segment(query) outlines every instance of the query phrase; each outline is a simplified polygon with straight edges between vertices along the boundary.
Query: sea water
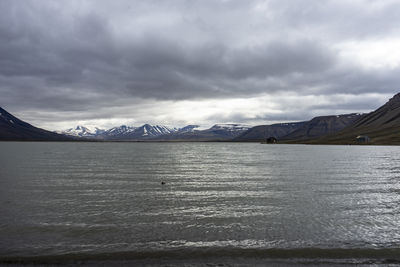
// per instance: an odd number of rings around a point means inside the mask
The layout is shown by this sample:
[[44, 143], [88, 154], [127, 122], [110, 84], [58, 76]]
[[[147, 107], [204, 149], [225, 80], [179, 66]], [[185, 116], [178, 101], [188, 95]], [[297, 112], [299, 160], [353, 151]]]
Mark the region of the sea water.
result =
[[394, 264], [400, 262], [400, 146], [345, 146], [269, 145], [254, 143], [155, 143], [115, 142], [111, 143], [93, 142], [0, 142], [0, 263], [83, 263], [96, 265], [100, 262], [146, 265], [170, 264], [214, 265], [262, 265], [266, 263], [283, 264], [303, 263], [312, 264]]

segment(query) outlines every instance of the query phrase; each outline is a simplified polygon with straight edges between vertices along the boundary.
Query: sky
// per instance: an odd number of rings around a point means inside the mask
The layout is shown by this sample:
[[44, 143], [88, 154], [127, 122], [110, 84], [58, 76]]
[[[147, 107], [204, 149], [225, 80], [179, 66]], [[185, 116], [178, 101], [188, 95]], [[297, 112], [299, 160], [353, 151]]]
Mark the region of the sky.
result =
[[218, 123], [239, 123], [254, 125], [306, 120], [316, 116], [373, 111], [399, 91], [400, 79], [400, 1], [384, 0], [265, 0], [140, 0], [70, 0], [66, 1], [34, 0], [0, 0], [0, 106], [16, 116], [36, 126], [51, 130], [67, 129], [79, 124], [91, 127], [109, 128], [123, 124], [137, 126], [147, 123], [179, 127], [189, 124], [208, 126]]

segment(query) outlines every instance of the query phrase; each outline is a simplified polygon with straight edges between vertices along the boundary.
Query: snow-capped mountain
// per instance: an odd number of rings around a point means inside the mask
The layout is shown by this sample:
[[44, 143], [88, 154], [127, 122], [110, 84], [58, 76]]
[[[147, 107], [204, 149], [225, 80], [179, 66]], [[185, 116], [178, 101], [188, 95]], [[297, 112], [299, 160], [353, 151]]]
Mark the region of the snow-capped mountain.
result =
[[249, 129], [249, 126], [238, 124], [218, 124], [208, 129], [200, 130], [196, 130], [200, 127], [197, 125], [189, 125], [184, 127], [180, 129], [176, 132], [171, 134], [159, 136], [160, 137], [153, 138], [154, 140], [175, 141], [222, 141], [229, 140], [241, 134]]
[[185, 140], [189, 139], [198, 140], [196, 139], [224, 140], [240, 134], [248, 129], [249, 127], [245, 125], [235, 124], [217, 124], [210, 128], [205, 130], [196, 130], [201, 126], [197, 125], [190, 125], [180, 128], [173, 128], [161, 125], [155, 125], [145, 124], [139, 127], [123, 125], [106, 130], [97, 128], [93, 129], [83, 126], [76, 126], [75, 128], [71, 128], [61, 132], [60, 133], [71, 136], [86, 138], [91, 138], [107, 140], [117, 140], [126, 141], [133, 140], [137, 141], [142, 140]]
[[141, 135], [144, 136], [157, 136], [166, 134], [170, 134], [175, 132], [178, 130], [175, 128], [170, 128], [165, 126], [159, 125], [151, 126], [153, 125], [146, 124], [138, 128], [138, 132], [143, 134]]
[[81, 137], [85, 137], [89, 138], [96, 137], [103, 134], [105, 131], [106, 130], [95, 127], [94, 129], [91, 129], [87, 127], [80, 125], [75, 126], [77, 127], [67, 129], [62, 131], [57, 131], [57, 133], [58, 133], [70, 136]]
[[151, 138], [174, 133], [179, 130], [175, 128], [170, 128], [166, 126], [145, 124], [139, 127], [132, 127], [122, 126], [115, 128], [111, 129], [104, 134], [104, 138], [107, 139], [130, 140], [136, 140], [149, 139]]
[[79, 125], [75, 127], [67, 129], [63, 131], [59, 131], [58, 133], [59, 133], [71, 136], [80, 137], [92, 137], [96, 135], [95, 131], [93, 131], [88, 128], [84, 126]]
[[250, 126], [239, 124], [215, 124], [215, 125], [208, 129], [201, 131], [201, 132], [210, 136], [215, 136], [218, 140], [229, 139], [237, 136], [251, 128]]
[[114, 127], [110, 129], [103, 132], [102, 135], [106, 137], [110, 137], [123, 135], [128, 134], [135, 131], [137, 128], [137, 127], [122, 125], [118, 127]]

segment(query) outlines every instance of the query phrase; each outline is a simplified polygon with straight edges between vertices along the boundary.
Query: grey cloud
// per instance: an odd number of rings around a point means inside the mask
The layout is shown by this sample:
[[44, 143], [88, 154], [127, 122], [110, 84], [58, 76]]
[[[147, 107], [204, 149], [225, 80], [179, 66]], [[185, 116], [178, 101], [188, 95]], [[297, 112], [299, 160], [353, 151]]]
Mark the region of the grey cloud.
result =
[[397, 1], [377, 0], [349, 1], [345, 0], [327, 1], [277, 0], [268, 1], [270, 9], [274, 9], [275, 19], [282, 25], [289, 25], [291, 30], [296, 31], [305, 31], [312, 32], [315, 30], [320, 30], [320, 38], [353, 38], [384, 37], [392, 33], [398, 33], [398, 29], [397, 25], [399, 20], [400, 5]]
[[[339, 93], [358, 94], [373, 92], [381, 94], [395, 93], [400, 80], [399, 68], [389, 68], [377, 70], [367, 70], [348, 62], [342, 62], [334, 45], [343, 41], [398, 36], [398, 30], [400, 5], [395, 2], [373, 1], [359, 1], [352, 3], [345, 1], [197, 1], [70, 1], [66, 2], [46, 1], [20, 1], [0, 0], [0, 82], [1, 104], [23, 108], [62, 111], [81, 111], [82, 116], [92, 119], [92, 114], [83, 110], [136, 103], [143, 99], [156, 101], [169, 99], [174, 100], [252, 97], [263, 94], [284, 94], [291, 91], [297, 94], [331, 95]], [[304, 110], [300, 113], [291, 112], [291, 118], [310, 115]], [[244, 114], [225, 119], [248, 120]], [[332, 110], [332, 106], [313, 108]]]

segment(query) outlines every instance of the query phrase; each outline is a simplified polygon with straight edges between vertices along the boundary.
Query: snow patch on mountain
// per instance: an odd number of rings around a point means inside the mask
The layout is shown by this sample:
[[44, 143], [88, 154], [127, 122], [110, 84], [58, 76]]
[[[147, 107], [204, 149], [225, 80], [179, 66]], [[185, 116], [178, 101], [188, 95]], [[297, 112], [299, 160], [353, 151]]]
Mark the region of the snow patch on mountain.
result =
[[197, 125], [188, 125], [184, 127], [179, 129], [178, 130], [179, 133], [184, 133], [193, 132], [199, 128], [201, 126]]
[[107, 136], [112, 136], [125, 135], [135, 131], [137, 128], [137, 127], [122, 125], [118, 127], [114, 127], [110, 129], [103, 132], [102, 135]]
[[252, 127], [248, 125], [238, 124], [216, 124], [209, 129], [211, 130], [222, 130], [234, 132], [237, 131], [245, 131], [251, 128]]
[[176, 128], [171, 128], [161, 125], [155, 125], [145, 124], [137, 129], [138, 133], [141, 133], [141, 136], [152, 137], [157, 136], [174, 133], [174, 132], [178, 132]]

